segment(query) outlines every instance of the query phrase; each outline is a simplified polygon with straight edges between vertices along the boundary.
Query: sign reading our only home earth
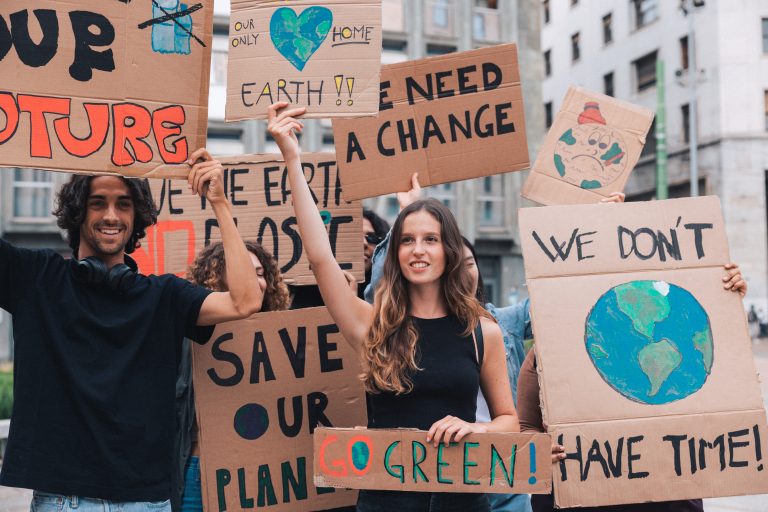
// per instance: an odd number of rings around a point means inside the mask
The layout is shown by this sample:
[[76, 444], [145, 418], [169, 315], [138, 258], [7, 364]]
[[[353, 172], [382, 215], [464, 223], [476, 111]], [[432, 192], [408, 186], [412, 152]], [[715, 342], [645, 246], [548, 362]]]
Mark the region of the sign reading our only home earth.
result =
[[166, 178], [186, 176], [190, 167], [183, 165], [194, 150], [205, 145], [207, 128], [208, 80], [211, 52], [213, 0], [202, 0], [183, 3], [178, 0], [129, 1], [45, 0], [2, 0], [0, 9], [0, 166], [37, 168], [80, 173], [113, 173], [125, 176]]
[[381, 0], [352, 1], [348, 0], [293, 0], [289, 2], [274, 0], [232, 0], [229, 33], [226, 121], [267, 118], [267, 107], [276, 102], [287, 102], [297, 107], [307, 107], [306, 117], [320, 118], [369, 116], [378, 114], [378, 89], [382, 43], [381, 20]]
[[594, 506], [768, 493], [768, 429], [741, 296], [723, 288], [724, 265], [730, 261], [724, 221], [716, 196], [665, 201], [530, 208], [520, 210], [520, 230], [530, 297], [544, 421], [554, 440], [565, 447], [567, 458], [554, 468], [555, 499], [560, 507]]

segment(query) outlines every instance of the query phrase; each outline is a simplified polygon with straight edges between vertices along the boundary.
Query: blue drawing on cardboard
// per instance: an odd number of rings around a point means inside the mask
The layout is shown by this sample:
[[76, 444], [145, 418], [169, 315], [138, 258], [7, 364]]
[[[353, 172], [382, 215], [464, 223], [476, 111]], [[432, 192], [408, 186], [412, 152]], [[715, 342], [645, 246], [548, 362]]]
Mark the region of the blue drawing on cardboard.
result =
[[[192, 28], [192, 18], [190, 14], [152, 25], [152, 50], [158, 53], [187, 55], [191, 53], [190, 43]], [[178, 0], [154, 0], [152, 8], [153, 19], [188, 10], [188, 6]]]
[[692, 294], [679, 286], [662, 281], [638, 280], [615, 286], [600, 297], [587, 317], [585, 338], [587, 352], [602, 378], [614, 389], [631, 400], [646, 404], [664, 404], [682, 399], [698, 391], [704, 384], [712, 368], [714, 352], [712, 332], [707, 312]]
[[233, 423], [235, 432], [242, 438], [248, 440], [255, 440], [259, 438], [267, 431], [269, 424], [268, 411], [262, 406], [255, 403], [251, 403], [242, 406], [236, 411]]
[[320, 6], [313, 6], [306, 9], [298, 17], [293, 9], [286, 7], [281, 7], [275, 10], [270, 21], [270, 36], [275, 48], [294, 66], [301, 72], [311, 56], [315, 53], [327, 36], [332, 26], [333, 20], [333, 15], [330, 9]]

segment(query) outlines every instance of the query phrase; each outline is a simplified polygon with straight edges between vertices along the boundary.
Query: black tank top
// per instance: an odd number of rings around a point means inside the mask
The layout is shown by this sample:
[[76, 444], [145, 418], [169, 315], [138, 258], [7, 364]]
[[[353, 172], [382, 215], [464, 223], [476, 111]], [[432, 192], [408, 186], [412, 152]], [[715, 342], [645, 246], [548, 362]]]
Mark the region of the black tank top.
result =
[[[464, 326], [454, 315], [435, 319], [424, 319], [412, 317], [419, 335], [417, 343], [416, 362], [421, 370], [411, 373], [413, 385], [411, 392], [400, 395], [387, 391], [369, 395], [370, 410], [368, 427], [373, 428], [415, 428], [428, 431], [432, 424], [448, 415], [456, 416], [467, 422], [475, 422], [476, 402], [480, 379], [480, 369], [472, 336], [463, 336]], [[483, 348], [482, 331], [478, 328], [476, 332], [479, 361], [483, 359]]]

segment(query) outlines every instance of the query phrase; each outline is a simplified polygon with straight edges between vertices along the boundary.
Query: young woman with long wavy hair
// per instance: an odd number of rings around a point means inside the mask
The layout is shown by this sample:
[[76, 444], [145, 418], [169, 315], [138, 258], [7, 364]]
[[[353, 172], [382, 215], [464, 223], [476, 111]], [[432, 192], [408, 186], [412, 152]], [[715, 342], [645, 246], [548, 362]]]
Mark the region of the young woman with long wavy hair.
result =
[[[519, 426], [508, 382], [501, 331], [474, 296], [473, 284], [465, 268], [462, 238], [453, 215], [445, 206], [434, 200], [417, 201], [403, 210], [392, 230], [391, 242], [385, 260], [382, 284], [378, 287], [373, 305], [359, 299], [349, 286], [335, 259], [322, 221], [303, 174], [296, 132], [302, 132], [303, 123], [295, 117], [305, 113], [303, 108], [286, 109], [288, 103], [276, 103], [269, 110], [269, 131], [282, 152], [287, 166], [296, 216], [303, 243], [326, 305], [346, 340], [360, 349], [363, 369], [362, 379], [370, 402], [369, 428], [411, 427], [427, 430], [426, 441], [435, 444], [456, 441], [471, 433], [518, 431]], [[358, 500], [358, 512], [396, 511], [401, 512], [488, 511], [488, 500], [483, 494], [431, 493], [363, 490]], [[492, 421], [485, 423], [475, 423], [476, 396], [480, 387], [488, 400]]]
[[[176, 463], [173, 469], [171, 506], [174, 512], [203, 512], [201, 491], [198, 441], [198, 432], [195, 418], [194, 395], [192, 384], [191, 353], [190, 339], [183, 342], [176, 386], [176, 409], [178, 426], [175, 449]], [[287, 286], [284, 282], [276, 260], [258, 243], [251, 241], [244, 241], [257, 275], [258, 283], [263, 295], [261, 312], [287, 310], [290, 305], [290, 298]], [[227, 291], [226, 268], [223, 243], [217, 241], [202, 250], [188, 270], [187, 279], [197, 285], [216, 291]]]

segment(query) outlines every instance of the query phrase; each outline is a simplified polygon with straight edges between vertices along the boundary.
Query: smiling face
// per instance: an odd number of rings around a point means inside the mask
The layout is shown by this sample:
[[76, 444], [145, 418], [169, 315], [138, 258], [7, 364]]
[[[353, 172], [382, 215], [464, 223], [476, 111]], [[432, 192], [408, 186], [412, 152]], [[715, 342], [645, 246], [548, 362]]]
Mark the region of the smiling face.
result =
[[407, 216], [404, 220], [397, 253], [401, 271], [406, 280], [413, 285], [419, 285], [437, 282], [445, 271], [446, 257], [441, 232], [441, 226], [438, 220], [431, 214], [425, 210], [418, 210]]
[[590, 189], [600, 188], [611, 183], [621, 176], [626, 167], [625, 143], [619, 132], [605, 125], [594, 123], [587, 123], [568, 129], [558, 140], [555, 147], [554, 163], [557, 171], [561, 178], [581, 188]]
[[86, 204], [86, 214], [80, 229], [80, 243], [78, 255], [81, 259], [90, 256], [101, 258], [108, 266], [123, 262], [125, 247], [132, 235], [134, 223], [134, 203], [129, 189], [123, 178], [108, 176], [95, 177], [91, 182], [89, 195]]

